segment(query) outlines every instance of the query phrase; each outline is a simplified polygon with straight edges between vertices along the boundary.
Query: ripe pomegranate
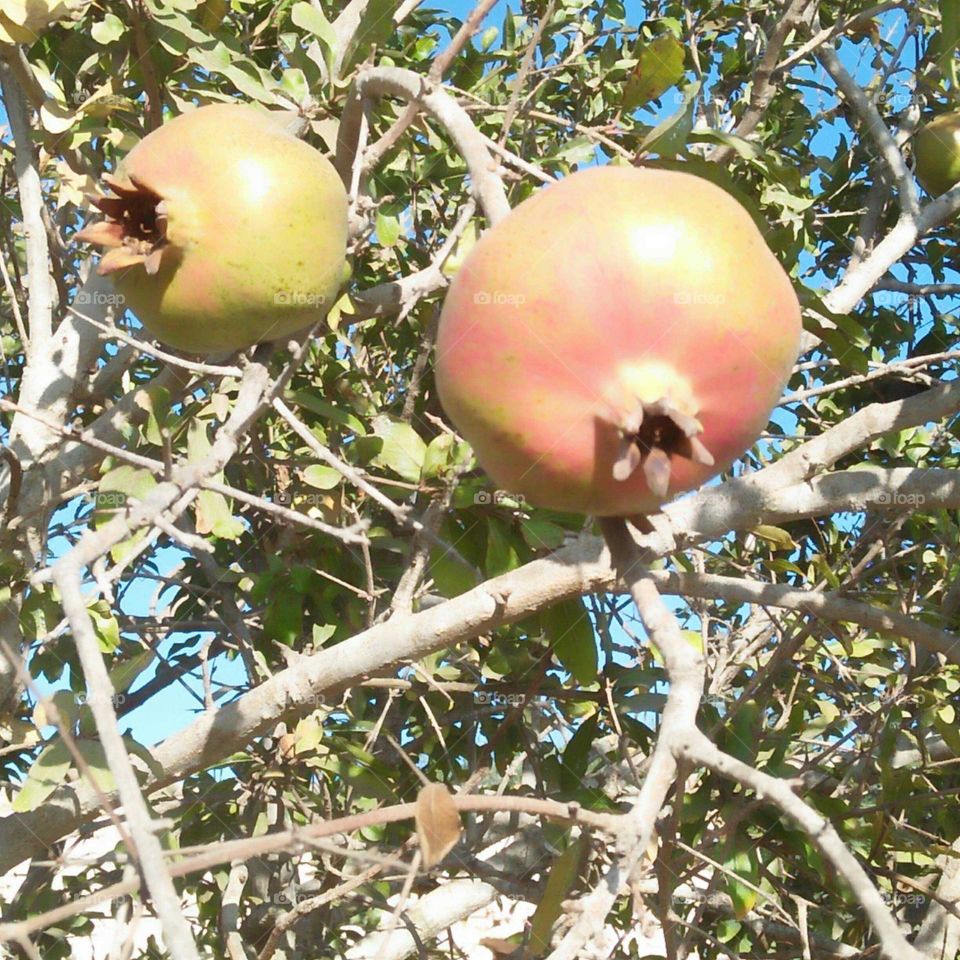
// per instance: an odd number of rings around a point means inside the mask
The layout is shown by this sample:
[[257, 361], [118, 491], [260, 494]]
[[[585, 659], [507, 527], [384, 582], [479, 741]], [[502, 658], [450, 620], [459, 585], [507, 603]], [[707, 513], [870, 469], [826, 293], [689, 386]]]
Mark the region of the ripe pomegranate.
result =
[[681, 172], [608, 166], [580, 171], [528, 198], [480, 239], [451, 284], [442, 312], [436, 354], [436, 378], [441, 403], [495, 483], [541, 506], [602, 516], [632, 516], [655, 511], [667, 497], [697, 486], [727, 467], [756, 441], [783, 389], [799, 349], [800, 308], [790, 282], [745, 210], [726, 192], [706, 180]]
[[100, 262], [98, 273], [111, 275], [126, 303], [150, 332], [172, 346], [195, 354], [230, 351], [290, 334], [313, 323], [329, 309], [346, 274], [347, 200], [344, 187], [331, 163], [317, 151], [288, 132], [278, 116], [245, 104], [216, 104], [202, 107], [180, 116], [151, 133], [132, 149], [113, 175], [103, 178], [113, 195], [92, 200], [108, 219], [82, 229], [77, 238], [110, 248]]
[[948, 191], [960, 181], [960, 112], [952, 112], [937, 117], [918, 131], [913, 142], [917, 178], [929, 195], [936, 197]]

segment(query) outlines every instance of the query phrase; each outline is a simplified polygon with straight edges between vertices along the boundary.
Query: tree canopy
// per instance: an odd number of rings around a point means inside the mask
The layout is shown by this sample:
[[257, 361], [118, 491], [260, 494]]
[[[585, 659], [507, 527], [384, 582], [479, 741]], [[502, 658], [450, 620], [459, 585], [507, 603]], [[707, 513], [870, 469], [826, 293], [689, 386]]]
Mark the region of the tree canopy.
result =
[[[960, 187], [931, 198], [914, 178], [913, 134], [934, 116], [957, 110], [958, 0], [528, 1], [427, 6], [418, 0], [12, 0], [0, 12], [0, 77], [6, 126], [0, 139], [0, 573], [0, 873], [6, 874], [0, 945], [14, 957], [69, 958], [85, 943], [103, 957], [364, 958], [903, 957], [954, 960], [959, 948], [960, 465], [956, 245]], [[479, 235], [525, 199], [578, 169], [604, 163], [683, 169], [719, 184], [750, 212], [801, 298], [805, 338], [788, 388], [760, 442], [717, 482], [669, 504], [633, 537], [494, 488], [436, 400], [432, 350], [445, 290]], [[289, 128], [332, 159], [350, 195], [350, 277], [333, 309], [307, 334], [230, 356], [190, 358], [151, 340], [75, 234], [93, 212], [88, 197], [141, 137], [193, 106], [234, 100], [281, 111]], [[466, 951], [455, 926], [498, 899], [532, 906], [513, 929]], [[92, 859], [74, 844], [97, 830], [114, 831]], [[105, 915], [116, 947], [100, 946]]]

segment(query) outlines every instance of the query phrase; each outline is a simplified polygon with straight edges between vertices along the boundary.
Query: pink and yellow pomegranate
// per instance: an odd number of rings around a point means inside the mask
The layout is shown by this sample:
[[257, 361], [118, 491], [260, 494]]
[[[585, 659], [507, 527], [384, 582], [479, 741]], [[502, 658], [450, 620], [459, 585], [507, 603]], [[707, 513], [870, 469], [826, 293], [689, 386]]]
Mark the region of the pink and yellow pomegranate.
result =
[[436, 351], [436, 380], [441, 403], [454, 424], [473, 447], [481, 465], [499, 486], [544, 507], [603, 516], [631, 516], [655, 511], [666, 499], [698, 486], [725, 469], [753, 445], [767, 423], [795, 363], [801, 334], [800, 309], [792, 284], [746, 211], [726, 192], [706, 180], [681, 172], [609, 166], [580, 171], [528, 198], [479, 240], [456, 275], [444, 303]]
[[77, 238], [109, 248], [97, 270], [112, 276], [115, 287], [149, 332], [172, 346], [194, 353], [229, 351], [289, 335], [319, 320], [332, 305], [346, 274], [347, 204], [345, 189], [332, 164], [317, 151], [288, 132], [279, 116], [248, 105], [220, 104], [201, 107], [178, 117], [146, 136], [125, 158], [114, 175], [103, 178], [112, 193], [92, 201], [108, 218], [81, 231]]

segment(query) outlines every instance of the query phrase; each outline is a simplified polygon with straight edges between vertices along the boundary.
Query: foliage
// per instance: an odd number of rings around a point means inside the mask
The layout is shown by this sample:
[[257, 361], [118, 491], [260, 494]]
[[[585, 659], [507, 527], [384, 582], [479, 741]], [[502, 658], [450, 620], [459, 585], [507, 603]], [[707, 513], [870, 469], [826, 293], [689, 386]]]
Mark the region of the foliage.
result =
[[[91, 614], [114, 687], [113, 707], [143, 779], [153, 763], [145, 748], [319, 650], [331, 650], [368, 627], [430, 607], [540, 559], [592, 529], [585, 518], [534, 509], [490, 487], [444, 419], [430, 380], [431, 344], [443, 289], [375, 311], [368, 290], [430, 268], [473, 194], [465, 161], [442, 126], [421, 114], [382, 155], [357, 201], [351, 281], [282, 393], [284, 402], [313, 438], [361, 475], [374, 493], [344, 478], [273, 407], [243, 433], [238, 451], [184, 512], [177, 528], [143, 525], [87, 570], [85, 588], [109, 586]], [[808, 3], [812, 17], [778, 39], [781, 4], [529, 0], [495, 7], [445, 71], [444, 85], [497, 150], [512, 206], [552, 178], [594, 162], [677, 164], [719, 182], [748, 206], [803, 296], [810, 343], [768, 434], [733, 473], [754, 472], [874, 403], [902, 400], [956, 374], [955, 297], [899, 285], [954, 283], [955, 218], [920, 238], [852, 310], [832, 311], [827, 296], [898, 223], [902, 198], [875, 143], [805, 43], [833, 44], [888, 126], [909, 133], [921, 100], [938, 113], [952, 104], [953, 5], [892, 3], [877, 17], [866, 0]], [[212, 845], [415, 800], [423, 777], [458, 790], [549, 798], [600, 812], [628, 810], [654, 742], [667, 688], [662, 662], [624, 597], [598, 592], [547, 607], [409, 663], [395, 664], [387, 648], [369, 679], [295, 705], [236, 753], [206, 744], [203, 769], [172, 773], [161, 799], [167, 849]], [[190, 105], [236, 98], [300, 112], [308, 141], [332, 155], [355, 75], [372, 63], [426, 74], [461, 26], [464, 12], [395, 5], [371, 0], [344, 44], [338, 5], [284, 0], [103, 0], [5, 50], [5, 104], [18, 83], [34, 127], [55, 288], [54, 324], [83, 328], [89, 251], [70, 242], [89, 210], [83, 196], [149, 128]], [[893, 631], [735, 599], [689, 597], [671, 601], [683, 626], [707, 652], [709, 681], [698, 724], [726, 752], [792, 782], [813, 808], [830, 819], [902, 921], [916, 932], [941, 872], [935, 861], [960, 837], [956, 664]], [[73, 386], [40, 494], [34, 474], [0, 538], [6, 603], [37, 687], [22, 691], [0, 726], [2, 779], [25, 811], [76, 779], [50, 714], [36, 713], [38, 692], [60, 691], [59, 716], [99, 774], [103, 764], [72, 627], [64, 620], [58, 586], [30, 577], [159, 488], [166, 476], [101, 449], [71, 462], [79, 430], [90, 429], [127, 453], [168, 465], [202, 461], [236, 409], [242, 374], [183, 370], [107, 336]], [[771, 923], [798, 929], [798, 901], [810, 936], [869, 950], [874, 938], [860, 907], [806, 834], [743, 786], [698, 769], [677, 789], [645, 877], [678, 887], [667, 938], [688, 938], [700, 957], [768, 955]], [[850, 491], [846, 508], [783, 518], [692, 545], [663, 560], [663, 571], [782, 584], [853, 598], [955, 634], [960, 628], [960, 531], [956, 509], [890, 494], [870, 501]], [[616, 851], [610, 839], [535, 819], [525, 832], [506, 817], [476, 814], [452, 857], [412, 882], [415, 894], [430, 891], [444, 874], [483, 878], [510, 898], [551, 902], [534, 921], [539, 952], [563, 898], [594, 888]], [[305, 896], [328, 892], [369, 865], [354, 854], [406, 856], [410, 821], [368, 825], [347, 843], [251, 858], [239, 932], [259, 951], [278, 917]], [[0, 245], [8, 278], [0, 298], [0, 437], [12, 445], [19, 402], [47, 408], [28, 396], [26, 220], [10, 136], [4, 136]], [[405, 880], [395, 866], [319, 906], [287, 934], [287, 957], [338, 957], [378, 924]], [[845, 456], [834, 468], [959, 468], [956, 416], [882, 435]], [[47, 873], [24, 884], [3, 919], [35, 915], [121, 878], [113, 855], [51, 887]], [[177, 880], [204, 956], [223, 956], [221, 904], [230, 866]], [[90, 936], [88, 913], [34, 935], [43, 958], [70, 957], [69, 936]], [[625, 894], [609, 918], [618, 957], [641, 957], [632, 898]], [[407, 107], [387, 97], [370, 101], [370, 143], [376, 144]], [[346, 543], [320, 528], [366, 524], [366, 541]], [[291, 356], [281, 344], [256, 354], [276, 376]], [[258, 498], [313, 519], [312, 529], [257, 505]], [[514, 844], [487, 861], [477, 855], [503, 835]], [[766, 81], [757, 66], [777, 42], [776, 68]], [[118, 315], [119, 330], [139, 336], [134, 319]], [[134, 955], [166, 956], [154, 941]], [[431, 943], [422, 956], [450, 955]]]

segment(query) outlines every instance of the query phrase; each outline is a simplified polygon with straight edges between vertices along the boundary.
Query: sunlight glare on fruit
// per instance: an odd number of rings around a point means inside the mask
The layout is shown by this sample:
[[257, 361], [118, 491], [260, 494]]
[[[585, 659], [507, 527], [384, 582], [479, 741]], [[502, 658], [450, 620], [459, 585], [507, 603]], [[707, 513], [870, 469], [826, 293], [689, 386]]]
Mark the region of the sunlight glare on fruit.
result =
[[676, 255], [684, 237], [684, 229], [682, 224], [674, 222], [654, 222], [632, 226], [630, 233], [630, 237], [633, 254], [638, 262], [659, 265], [671, 262]]
[[247, 197], [250, 201], [255, 202], [262, 200], [268, 195], [271, 189], [272, 179], [270, 169], [255, 157], [242, 157], [237, 162], [237, 169]]

